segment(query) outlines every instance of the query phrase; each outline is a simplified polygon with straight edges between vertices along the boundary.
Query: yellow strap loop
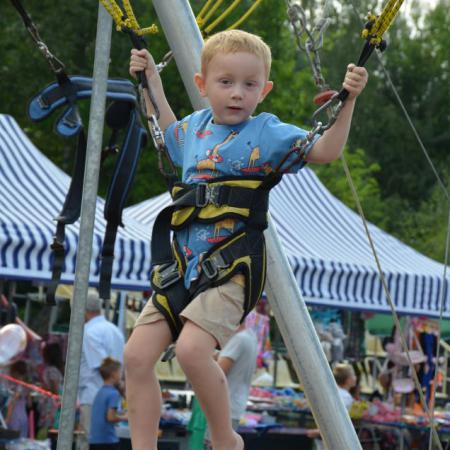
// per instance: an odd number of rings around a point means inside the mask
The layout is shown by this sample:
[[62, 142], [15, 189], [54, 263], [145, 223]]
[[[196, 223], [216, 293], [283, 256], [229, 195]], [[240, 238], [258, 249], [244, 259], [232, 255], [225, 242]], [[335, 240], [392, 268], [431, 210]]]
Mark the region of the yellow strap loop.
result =
[[223, 0], [216, 0], [216, 2], [212, 8], [208, 11], [203, 19], [203, 24], [205, 25], [211, 17], [213, 15], [223, 2]]
[[253, 12], [260, 4], [263, 0], [256, 0], [253, 4], [240, 19], [231, 25], [228, 29], [229, 30], [238, 28]]
[[107, 11], [112, 17], [115, 23], [117, 31], [121, 31], [123, 27], [133, 30], [138, 36], [142, 36], [146, 34], [154, 34], [158, 32], [158, 27], [154, 24], [149, 27], [141, 28], [134, 14], [131, 4], [130, 0], [123, 0], [123, 3], [125, 12], [122, 11], [120, 7], [115, 0], [100, 0], [100, 1]]
[[203, 28], [203, 26], [206, 21], [204, 17], [203, 17], [206, 12], [211, 5], [214, 0], [207, 0], [207, 1], [198, 14], [196, 18], [197, 23], [199, 27], [199, 28]]
[[[233, 3], [214, 20], [210, 25], [206, 26], [207, 23], [222, 4], [223, 0], [213, 0], [207, 0], [196, 18], [197, 24], [204, 34], [209, 34], [218, 25], [233, 12], [233, 11], [239, 4], [242, 0], [234, 0]], [[262, 0], [254, 0], [253, 4], [248, 9], [240, 18], [227, 28], [227, 30], [238, 28], [253, 12], [257, 7], [261, 4]]]
[[230, 14], [238, 5], [241, 1], [242, 0], [234, 0], [232, 4], [216, 19], [208, 26], [206, 27], [204, 31], [208, 34]]
[[376, 16], [372, 14], [369, 14], [368, 17], [369, 22], [373, 22], [370, 28], [365, 28], [362, 32], [362, 37], [369, 39], [369, 43], [373, 45], [378, 45], [381, 43], [383, 34], [385, 33], [392, 23], [398, 12], [404, 0], [389, 0], [388, 2], [379, 16]]

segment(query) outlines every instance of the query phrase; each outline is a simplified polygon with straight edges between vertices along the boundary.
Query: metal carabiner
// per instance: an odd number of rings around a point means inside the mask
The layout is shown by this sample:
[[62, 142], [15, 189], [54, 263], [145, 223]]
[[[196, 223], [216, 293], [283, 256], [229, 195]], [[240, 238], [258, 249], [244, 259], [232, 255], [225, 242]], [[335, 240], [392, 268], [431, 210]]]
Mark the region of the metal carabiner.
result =
[[[319, 133], [321, 133], [329, 129], [335, 122], [338, 116], [344, 105], [344, 102], [338, 99], [338, 93], [337, 93], [317, 109], [314, 113], [312, 117], [312, 121], [315, 128], [319, 123], [321, 124]], [[329, 118], [327, 123], [325, 124], [318, 120], [318, 117], [325, 112], [326, 112]], [[338, 104], [334, 108], [332, 103], [335, 103], [337, 98]]]

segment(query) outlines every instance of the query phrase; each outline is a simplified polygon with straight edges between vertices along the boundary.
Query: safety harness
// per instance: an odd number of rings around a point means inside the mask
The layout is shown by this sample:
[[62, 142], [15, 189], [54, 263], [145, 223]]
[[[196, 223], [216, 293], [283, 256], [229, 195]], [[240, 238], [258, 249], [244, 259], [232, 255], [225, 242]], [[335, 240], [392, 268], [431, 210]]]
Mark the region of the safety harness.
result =
[[[223, 284], [237, 274], [242, 274], [245, 278], [245, 296], [243, 320], [259, 299], [264, 289], [266, 266], [265, 244], [263, 232], [267, 225], [267, 214], [270, 189], [280, 181], [282, 175], [275, 172], [264, 177], [222, 177], [192, 185], [176, 183], [171, 192], [173, 203], [160, 212], [155, 221], [152, 234], [152, 269], [151, 282], [154, 293], [152, 300], [154, 304], [167, 320], [175, 341], [182, 327], [182, 323], [179, 317], [180, 312], [199, 294], [209, 288]], [[199, 264], [199, 276], [191, 285], [189, 289], [185, 288], [184, 278], [187, 262], [179, 247], [176, 237], [170, 244], [170, 230], [177, 231], [189, 226], [194, 221], [207, 224], [216, 223], [227, 219], [236, 219], [243, 223], [243, 227], [212, 247], [203, 255]]]
[[[112, 101], [106, 115], [106, 123], [112, 131], [109, 143], [102, 156], [102, 162], [108, 154], [118, 153], [112, 177], [108, 188], [104, 211], [104, 216], [107, 222], [101, 257], [99, 294], [101, 298], [108, 299], [110, 295], [110, 288], [116, 235], [118, 226], [122, 226], [122, 211], [134, 177], [141, 150], [146, 142], [147, 134], [141, 122], [137, 106], [137, 97], [134, 85], [128, 80], [108, 80], [106, 98]], [[77, 145], [71, 183], [62, 210], [56, 219], [57, 225], [53, 242], [51, 246], [53, 255], [52, 268], [52, 278], [47, 291], [47, 303], [54, 303], [56, 289], [64, 268], [65, 246], [65, 225], [74, 223], [80, 215], [86, 152], [86, 138], [81, 118], [78, 111], [77, 101], [81, 99], [90, 99], [92, 92], [92, 78], [80, 76], [70, 76], [61, 81], [50, 84], [31, 100], [29, 106], [29, 116], [34, 121], [44, 120], [62, 107], [64, 112], [56, 119], [55, 128], [59, 135], [66, 137], [77, 136]], [[124, 130], [124, 137], [120, 149], [117, 141], [120, 130]]]

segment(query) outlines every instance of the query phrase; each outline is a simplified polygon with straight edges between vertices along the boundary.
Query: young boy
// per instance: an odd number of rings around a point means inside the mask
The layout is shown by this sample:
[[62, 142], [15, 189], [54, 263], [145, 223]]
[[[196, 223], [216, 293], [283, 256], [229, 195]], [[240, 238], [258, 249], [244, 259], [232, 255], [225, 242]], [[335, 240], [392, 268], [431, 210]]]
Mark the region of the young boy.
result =
[[107, 356], [103, 361], [99, 369], [100, 374], [104, 381], [103, 385], [98, 392], [94, 400], [92, 411], [89, 441], [89, 448], [92, 450], [120, 449], [119, 440], [115, 430], [115, 424], [127, 418], [126, 414], [118, 414], [118, 409], [120, 401], [120, 394], [116, 386], [120, 383], [121, 377], [121, 363]]
[[[139, 70], [144, 72], [160, 112], [159, 123], [165, 134], [169, 154], [174, 163], [182, 168], [182, 181], [188, 185], [200, 185], [224, 176], [239, 179], [246, 175], [255, 179], [275, 171], [291, 148], [307, 135], [303, 129], [282, 122], [271, 114], [265, 113], [251, 117], [256, 108], [272, 90], [273, 84], [269, 79], [271, 56], [269, 47], [257, 36], [238, 30], [219, 32], [207, 40], [202, 53], [201, 72], [195, 75], [195, 82], [201, 95], [208, 98], [212, 108], [196, 112], [178, 122], [167, 101], [153, 58], [146, 50], [132, 50], [130, 72], [134, 77]], [[248, 276], [238, 272], [227, 283], [202, 291], [181, 312], [183, 327], [177, 341], [176, 351], [177, 357], [193, 388], [207, 418], [214, 450], [243, 450], [243, 439], [232, 429], [226, 379], [223, 372], [213, 358], [215, 347], [224, 347], [248, 311]], [[168, 320], [152, 302], [148, 302], [137, 322], [125, 351], [126, 382], [133, 450], [155, 450], [160, 412], [160, 389], [153, 368], [160, 355], [173, 339]], [[241, 220], [228, 217], [213, 223], [197, 220], [190, 221], [188, 226], [176, 232], [176, 239], [187, 263], [184, 279], [186, 289], [205, 278], [199, 268], [207, 273], [202, 257], [216, 242], [225, 242], [244, 226]], [[334, 126], [305, 151], [305, 161], [325, 164], [339, 157], [347, 138], [356, 97], [363, 89], [367, 80], [366, 70], [349, 64], [343, 85], [349, 92], [349, 97]], [[302, 158], [290, 168], [291, 172], [297, 171], [305, 164]], [[154, 111], [147, 95], [146, 101], [149, 112]], [[211, 214], [218, 203], [206, 206]], [[295, 160], [297, 155], [290, 155], [288, 165]], [[209, 271], [208, 277], [214, 277], [214, 271]], [[263, 263], [258, 271], [265, 272]]]

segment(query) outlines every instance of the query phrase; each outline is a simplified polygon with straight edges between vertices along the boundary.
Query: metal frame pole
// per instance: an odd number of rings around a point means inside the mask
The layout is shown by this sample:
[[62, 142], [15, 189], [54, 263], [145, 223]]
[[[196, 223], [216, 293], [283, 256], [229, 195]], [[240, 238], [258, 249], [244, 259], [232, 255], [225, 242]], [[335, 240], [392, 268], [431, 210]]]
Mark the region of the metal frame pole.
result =
[[[348, 414], [338, 392], [336, 384], [295, 279], [271, 220], [268, 229], [265, 233], [267, 246], [268, 260], [266, 289], [276, 320], [297, 372], [302, 382], [315, 419], [320, 429], [325, 445], [331, 450], [359, 450], [361, 446]], [[207, 104], [206, 99], [200, 96], [193, 81], [193, 75], [200, 70], [200, 56], [203, 43], [201, 34], [190, 6], [188, 0], [153, 0], [153, 5], [172, 51], [193, 107], [197, 109], [204, 108]]]
[[108, 71], [111, 41], [112, 18], [99, 2], [93, 81], [93, 89], [90, 110], [85, 171], [81, 212], [79, 239], [76, 262], [76, 270], [71, 314], [70, 321], [68, 347], [66, 359], [64, 387], [57, 450], [71, 450], [72, 446], [81, 354], [84, 326], [84, 317], [88, 288], [97, 195], [105, 110]]

